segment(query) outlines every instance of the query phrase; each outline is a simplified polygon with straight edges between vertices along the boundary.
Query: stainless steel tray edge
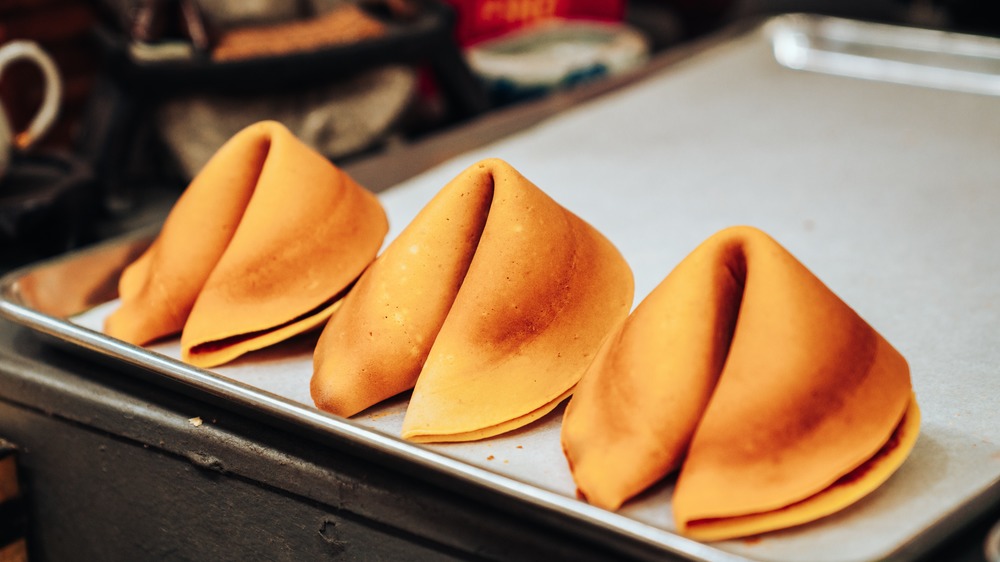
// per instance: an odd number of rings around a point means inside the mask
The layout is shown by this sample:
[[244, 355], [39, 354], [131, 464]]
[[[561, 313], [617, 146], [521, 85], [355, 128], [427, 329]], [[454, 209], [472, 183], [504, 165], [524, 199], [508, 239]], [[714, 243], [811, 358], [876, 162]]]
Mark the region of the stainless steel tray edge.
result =
[[[255, 413], [261, 421], [290, 425], [303, 429], [329, 443], [347, 444], [353, 451], [372, 460], [418, 470], [422, 476], [439, 484], [461, 483], [480, 500], [498, 502], [511, 501], [601, 530], [667, 554], [705, 562], [733, 562], [747, 559], [587, 504], [460, 461], [421, 445], [413, 444], [345, 419], [218, 375], [210, 371], [189, 365], [167, 356], [124, 342], [42, 311], [47, 303], [31, 303], [21, 287], [39, 273], [52, 274], [89, 260], [116, 262], [121, 255], [134, 255], [137, 248], [144, 248], [150, 241], [148, 234], [139, 234], [22, 268], [0, 278], [0, 316], [28, 329], [47, 342], [70, 352], [95, 358], [106, 364], [155, 374], [148, 380], [178, 390], [187, 389], [199, 398], [211, 397], [214, 403]], [[68, 311], [67, 316], [84, 311]]]

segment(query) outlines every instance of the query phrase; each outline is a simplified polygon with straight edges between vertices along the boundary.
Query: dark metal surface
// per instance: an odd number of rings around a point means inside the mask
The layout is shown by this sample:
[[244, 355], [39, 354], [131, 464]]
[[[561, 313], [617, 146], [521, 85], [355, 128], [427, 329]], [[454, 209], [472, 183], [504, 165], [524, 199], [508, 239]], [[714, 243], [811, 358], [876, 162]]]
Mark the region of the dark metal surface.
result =
[[26, 331], [0, 320], [0, 432], [21, 446], [20, 463], [29, 516], [28, 540], [34, 560], [237, 559], [471, 559], [556, 559], [593, 560], [625, 556], [532, 517], [523, 517], [467, 499], [463, 495], [295, 435], [193, 399], [157, 389], [44, 345]]

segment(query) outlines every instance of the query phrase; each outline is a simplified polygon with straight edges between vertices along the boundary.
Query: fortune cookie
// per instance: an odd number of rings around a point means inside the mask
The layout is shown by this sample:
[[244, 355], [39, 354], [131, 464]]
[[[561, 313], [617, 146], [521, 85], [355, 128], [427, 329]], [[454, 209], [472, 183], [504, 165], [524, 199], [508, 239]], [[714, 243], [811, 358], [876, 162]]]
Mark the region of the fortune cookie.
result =
[[111, 336], [139, 345], [181, 332], [182, 360], [204, 368], [225, 363], [249, 351], [262, 348], [324, 324], [346, 290], [377, 254], [388, 228], [385, 212], [374, 196], [276, 122], [262, 122], [247, 127], [224, 144], [189, 185], [170, 212], [158, 237], [141, 257], [125, 269], [119, 283], [121, 306], [106, 319], [105, 330]]
[[605, 342], [565, 410], [561, 439], [579, 493], [593, 504], [612, 510], [680, 467], [673, 495], [673, 512], [678, 532], [699, 540], [718, 540], [754, 534], [808, 522], [842, 509], [875, 489], [899, 467], [912, 449], [919, 430], [919, 416], [905, 359], [794, 257], [766, 234], [750, 227], [734, 227], [715, 234], [690, 254], [649, 294]]
[[363, 275], [324, 330], [317, 345], [311, 391], [318, 408], [347, 417], [396, 394], [414, 387], [403, 424], [403, 438], [420, 442], [477, 440], [521, 427], [551, 411], [570, 394], [608, 332], [629, 313], [634, 290], [632, 272], [617, 249], [594, 228], [561, 206], [509, 165], [496, 159], [476, 163], [447, 184], [424, 208]]

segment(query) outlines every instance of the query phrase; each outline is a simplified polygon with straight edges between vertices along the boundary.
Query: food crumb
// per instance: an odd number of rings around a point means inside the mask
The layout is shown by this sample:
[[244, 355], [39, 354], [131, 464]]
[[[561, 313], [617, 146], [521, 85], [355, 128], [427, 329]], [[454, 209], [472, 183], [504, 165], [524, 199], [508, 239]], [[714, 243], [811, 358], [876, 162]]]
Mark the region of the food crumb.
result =
[[487, 458], [488, 461], [491, 461], [495, 459], [494, 455], [489, 455]]
[[194, 417], [189, 419], [188, 420], [188, 421], [191, 425], [195, 427], [199, 427], [203, 424], [203, 420], [199, 417]]
[[523, 449], [523, 446], [521, 445], [517, 445], [516, 448], [519, 449]]

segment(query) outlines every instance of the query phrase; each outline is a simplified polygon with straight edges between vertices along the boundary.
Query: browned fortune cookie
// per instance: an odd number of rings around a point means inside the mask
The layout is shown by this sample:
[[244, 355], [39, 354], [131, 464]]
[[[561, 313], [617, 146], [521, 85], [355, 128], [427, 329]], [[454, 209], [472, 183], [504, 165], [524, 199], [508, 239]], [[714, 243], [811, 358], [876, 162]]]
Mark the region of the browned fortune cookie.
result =
[[445, 186], [364, 274], [324, 330], [316, 350], [311, 393], [319, 408], [347, 417], [414, 386], [402, 430], [403, 438], [420, 442], [477, 440], [521, 427], [551, 411], [570, 394], [608, 332], [628, 315], [634, 290], [632, 272], [616, 248], [595, 229], [554, 201], [507, 163], [493, 159], [474, 164]]
[[605, 344], [577, 388], [564, 416], [562, 443], [579, 491], [591, 503], [612, 510], [680, 467], [673, 498], [673, 511], [678, 531], [698, 540], [718, 540], [760, 533], [812, 521], [850, 505], [879, 486], [901, 465], [914, 445], [919, 429], [919, 415], [905, 359], [861, 318], [779, 244], [756, 228], [734, 227], [715, 234], [690, 254], [650, 293]]
[[224, 144], [189, 185], [169, 214], [160, 233], [149, 249], [123, 272], [119, 285], [121, 305], [105, 322], [106, 333], [139, 346], [181, 332], [182, 360], [200, 367], [214, 366], [319, 326], [327, 320], [347, 288], [373, 260], [389, 227], [379, 200], [319, 154], [308, 147], [277, 122], [261, 122], [245, 128]]

